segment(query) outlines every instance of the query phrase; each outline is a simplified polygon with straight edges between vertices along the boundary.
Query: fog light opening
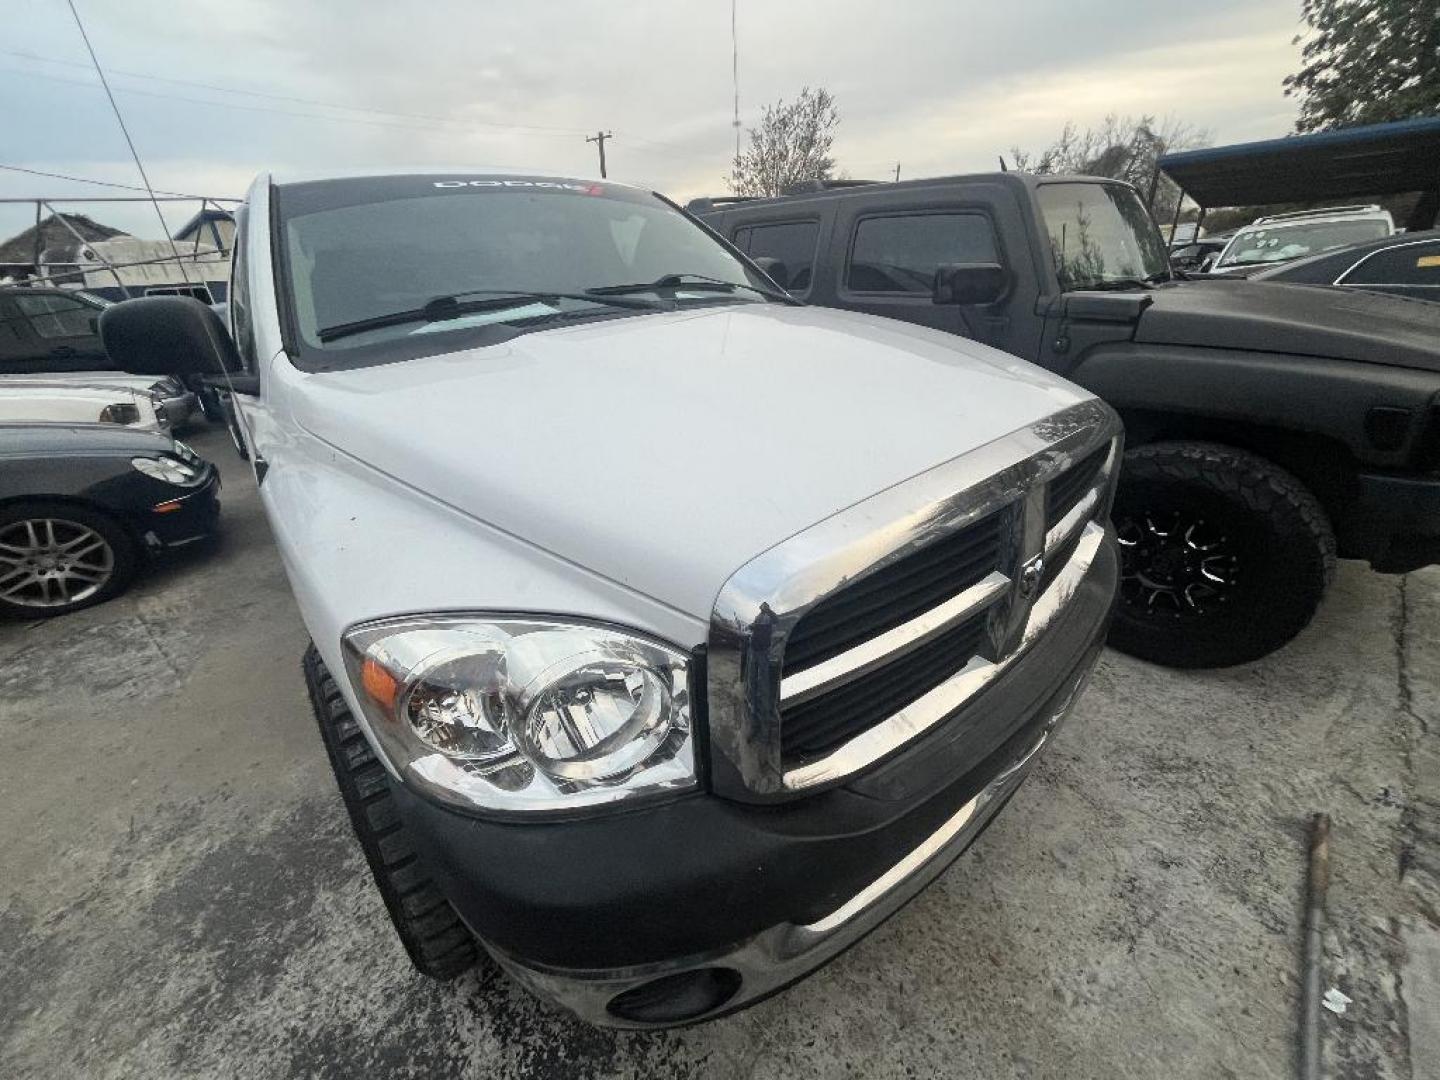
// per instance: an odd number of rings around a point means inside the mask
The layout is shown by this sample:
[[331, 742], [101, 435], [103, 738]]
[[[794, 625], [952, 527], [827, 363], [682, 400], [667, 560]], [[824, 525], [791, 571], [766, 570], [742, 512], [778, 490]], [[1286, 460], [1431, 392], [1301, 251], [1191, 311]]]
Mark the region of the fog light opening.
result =
[[695, 1019], [719, 1008], [736, 995], [743, 979], [738, 972], [727, 968], [712, 967], [677, 973], [659, 978], [624, 992], [610, 1001], [606, 1009], [617, 1018], [639, 1023], [677, 1023]]

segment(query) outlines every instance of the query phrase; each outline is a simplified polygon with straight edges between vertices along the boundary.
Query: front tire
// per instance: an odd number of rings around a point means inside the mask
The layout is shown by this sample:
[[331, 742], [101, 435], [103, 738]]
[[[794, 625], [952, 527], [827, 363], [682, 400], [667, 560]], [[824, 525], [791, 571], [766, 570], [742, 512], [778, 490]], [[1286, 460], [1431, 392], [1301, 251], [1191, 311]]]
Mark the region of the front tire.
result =
[[89, 507], [62, 502], [33, 500], [0, 507], [0, 614], [29, 618], [59, 616], [107, 601], [122, 592], [129, 585], [140, 565], [136, 543], [122, 526], [107, 514]]
[[451, 980], [476, 964], [479, 954], [476, 941], [447, 900], [432, 881], [409, 832], [396, 809], [384, 766], [379, 761], [312, 643], [304, 654], [303, 669], [311, 700], [334, 775], [355, 832], [391, 920], [414, 966], [423, 974], [442, 981]]
[[1127, 451], [1112, 513], [1122, 554], [1121, 593], [1109, 640], [1114, 647], [1146, 660], [1177, 668], [1222, 667], [1259, 659], [1288, 642], [1311, 620], [1335, 571], [1336, 542], [1320, 502], [1297, 478], [1256, 454], [1215, 443], [1161, 442]]

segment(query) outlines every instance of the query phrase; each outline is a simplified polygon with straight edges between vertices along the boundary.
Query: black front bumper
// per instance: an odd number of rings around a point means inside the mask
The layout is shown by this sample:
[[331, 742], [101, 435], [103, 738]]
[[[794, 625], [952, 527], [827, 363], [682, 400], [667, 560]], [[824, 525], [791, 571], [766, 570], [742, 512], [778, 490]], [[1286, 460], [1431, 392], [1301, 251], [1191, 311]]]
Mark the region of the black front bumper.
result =
[[142, 506], [129, 508], [128, 518], [132, 529], [151, 553], [158, 554], [196, 542], [214, 534], [218, 527], [220, 508], [219, 494], [221, 483], [218, 471], [209, 465], [209, 475], [195, 488], [182, 488], [155, 483], [156, 489]]
[[1358, 491], [1342, 515], [1338, 516], [1335, 525], [1341, 556], [1368, 560], [1378, 572], [1402, 573], [1440, 562], [1440, 475], [1361, 474], [1358, 478]]
[[[683, 958], [722, 954], [772, 928], [816, 925], [863, 893], [908, 854], [921, 849], [962, 809], [1005, 779], [1003, 796], [972, 824], [981, 827], [1013, 789], [1011, 775], [1033, 752], [1073, 699], [1098, 656], [1108, 624], [1118, 573], [1113, 543], [1106, 542], [1063, 613], [1024, 657], [962, 711], [897, 754], [838, 788], [772, 806], [745, 805], [703, 793], [625, 812], [565, 822], [513, 824], [477, 819], [433, 804], [392, 780], [396, 801], [442, 889], [463, 919], [507, 966], [576, 973], [665, 966]], [[977, 827], [945, 851], [945, 864], [972, 840]], [[976, 758], [976, 729], [984, 729], [988, 751]]]

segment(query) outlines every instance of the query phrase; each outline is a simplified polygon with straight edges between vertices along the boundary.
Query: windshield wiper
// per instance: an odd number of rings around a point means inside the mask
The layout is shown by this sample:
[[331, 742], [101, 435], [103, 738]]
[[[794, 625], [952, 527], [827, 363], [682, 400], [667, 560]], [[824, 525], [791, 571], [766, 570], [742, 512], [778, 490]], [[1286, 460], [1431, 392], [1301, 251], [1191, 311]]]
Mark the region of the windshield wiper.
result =
[[799, 301], [785, 293], [744, 283], [735, 282], [694, 273], [673, 273], [664, 275], [650, 282], [604, 286], [586, 289], [586, 294], [593, 296], [616, 296], [646, 291], [682, 288], [698, 291], [732, 292], [742, 290], [791, 304], [799, 304]]
[[[319, 330], [318, 339], [322, 344], [371, 330], [415, 322], [431, 323], [453, 319], [476, 312], [497, 311], [532, 303], [568, 299], [620, 308], [646, 310], [669, 309], [670, 303], [626, 298], [610, 298], [582, 293], [546, 291], [494, 290], [472, 290], [433, 298], [420, 307], [374, 316], [335, 325]], [[489, 297], [488, 299], [462, 300], [463, 297]]]

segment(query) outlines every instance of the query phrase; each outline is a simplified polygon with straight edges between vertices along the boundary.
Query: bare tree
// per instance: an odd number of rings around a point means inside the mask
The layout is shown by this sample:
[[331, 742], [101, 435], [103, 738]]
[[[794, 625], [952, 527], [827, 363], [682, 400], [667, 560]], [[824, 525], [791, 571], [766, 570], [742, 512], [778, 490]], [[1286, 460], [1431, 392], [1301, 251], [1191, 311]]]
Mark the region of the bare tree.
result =
[[832, 178], [836, 165], [830, 153], [839, 116], [833, 96], [826, 89], [805, 87], [793, 102], [780, 101], [766, 106], [759, 126], [749, 130], [749, 147], [734, 160], [728, 181], [732, 192], [742, 195], [774, 196], [787, 186], [801, 181]]
[[[1146, 192], [1155, 172], [1157, 159], [1166, 153], [1209, 145], [1210, 134], [1169, 116], [1157, 122], [1152, 114], [1135, 117], [1110, 114], [1098, 128], [1079, 129], [1073, 121], [1067, 121], [1057, 139], [1038, 153], [1012, 148], [1012, 156], [1019, 170], [1037, 173], [1060, 173], [1108, 177], [1126, 181]], [[1166, 222], [1173, 215], [1179, 195], [1178, 186], [1161, 176], [1154, 208], [1157, 217]]]

